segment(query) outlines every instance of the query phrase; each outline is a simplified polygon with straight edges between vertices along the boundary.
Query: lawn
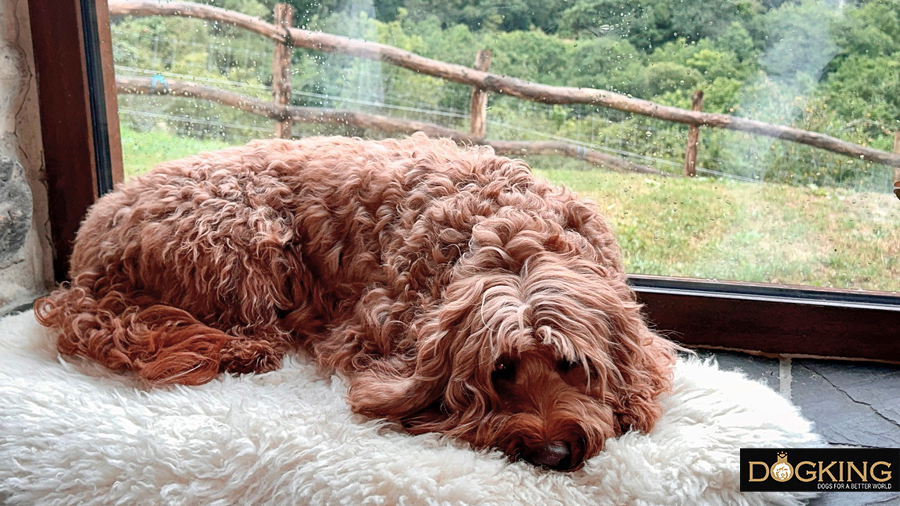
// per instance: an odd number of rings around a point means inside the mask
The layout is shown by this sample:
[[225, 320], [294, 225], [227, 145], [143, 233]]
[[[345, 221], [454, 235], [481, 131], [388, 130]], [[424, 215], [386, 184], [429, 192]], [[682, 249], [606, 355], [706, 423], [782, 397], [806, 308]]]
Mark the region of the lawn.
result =
[[199, 152], [217, 150], [231, 145], [221, 140], [213, 139], [200, 139], [178, 136], [161, 129], [139, 132], [123, 126], [120, 131], [123, 154], [125, 179], [146, 172], [161, 162], [185, 157]]
[[892, 291], [900, 290], [900, 203], [892, 194], [859, 193], [844, 189], [799, 187], [704, 178], [687, 179], [611, 173], [596, 170], [548, 169], [548, 160], [532, 161], [538, 174], [553, 182], [565, 185], [598, 204], [613, 226], [623, 249], [629, 272], [647, 274]]
[[[892, 194], [860, 193], [851, 190], [752, 183], [721, 179], [699, 178], [689, 179], [613, 173], [598, 170], [580, 162], [554, 157], [538, 157], [529, 160], [537, 174], [557, 184], [562, 184], [597, 203], [614, 228], [623, 249], [628, 270], [633, 273], [876, 290], [900, 291], [900, 202]], [[123, 127], [122, 138], [126, 177], [147, 171], [159, 162], [227, 146], [228, 142], [179, 137], [161, 130], [139, 133]]]

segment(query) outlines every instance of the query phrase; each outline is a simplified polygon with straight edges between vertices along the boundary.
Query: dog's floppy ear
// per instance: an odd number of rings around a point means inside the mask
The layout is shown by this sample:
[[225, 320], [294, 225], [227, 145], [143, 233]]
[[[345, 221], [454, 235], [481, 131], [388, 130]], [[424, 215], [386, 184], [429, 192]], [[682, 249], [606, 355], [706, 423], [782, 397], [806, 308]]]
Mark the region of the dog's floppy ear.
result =
[[349, 403], [354, 411], [373, 417], [383, 417], [402, 423], [412, 432], [442, 430], [454, 415], [448, 411], [458, 411], [465, 408], [469, 391], [463, 383], [456, 382], [448, 393], [448, 384], [454, 374], [468, 378], [475, 371], [475, 357], [470, 361], [462, 360], [465, 367], [454, 372], [454, 365], [463, 354], [467, 341], [466, 329], [470, 328], [471, 309], [478, 306], [482, 290], [469, 282], [453, 284], [445, 292], [445, 302], [421, 315], [420, 324], [408, 327], [410, 341], [415, 343], [412, 350], [375, 361], [352, 380], [349, 393]]
[[645, 324], [640, 315], [640, 306], [635, 303], [625, 304], [625, 311], [620, 312], [615, 319], [618, 339], [615, 349], [614, 361], [617, 365], [618, 373], [613, 377], [618, 378], [620, 382], [614, 380], [610, 381], [617, 393], [617, 402], [614, 407], [622, 432], [631, 429], [649, 431], [661, 415], [661, 408], [656, 398], [670, 387], [671, 372], [675, 359], [675, 345], [653, 333]]
[[416, 375], [415, 364], [394, 365], [388, 362], [375, 362], [368, 370], [360, 372], [351, 382], [348, 399], [353, 411], [372, 417], [381, 417], [396, 421], [401, 421], [420, 411], [424, 410], [442, 395], [444, 381], [439, 378], [423, 378]]
[[[473, 420], [480, 417], [488, 404], [488, 400], [476, 398], [488, 388], [473, 385], [479, 378], [480, 352], [488, 347], [489, 331], [475, 338], [472, 333], [486, 287], [495, 277], [494, 273], [478, 274], [483, 267], [479, 264], [465, 270], [457, 270], [458, 278], [443, 289], [441, 303], [426, 308], [405, 330], [408, 334], [401, 341], [408, 345], [407, 349], [397, 350], [388, 357], [373, 362], [355, 376], [350, 386], [349, 403], [354, 411], [373, 417], [384, 417], [401, 423], [412, 433], [458, 429], [463, 420]], [[480, 375], [490, 379], [490, 372]], [[457, 267], [465, 265], [461, 260]]]
[[366, 370], [360, 372], [351, 382], [348, 399], [353, 411], [373, 417], [383, 417], [400, 423], [416, 418], [429, 408], [439, 404], [450, 376], [450, 371], [445, 360], [436, 356], [439, 352], [439, 337], [420, 341], [416, 356], [394, 357], [373, 362]]

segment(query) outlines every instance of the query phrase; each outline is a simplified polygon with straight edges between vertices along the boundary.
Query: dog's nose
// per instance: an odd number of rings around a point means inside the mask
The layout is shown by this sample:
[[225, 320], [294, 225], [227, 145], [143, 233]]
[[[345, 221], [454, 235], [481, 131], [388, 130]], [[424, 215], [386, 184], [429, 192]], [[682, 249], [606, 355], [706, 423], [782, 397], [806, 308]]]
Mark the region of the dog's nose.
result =
[[544, 444], [544, 446], [531, 451], [524, 457], [531, 463], [551, 469], [560, 469], [566, 466], [571, 456], [571, 452], [567, 443], [560, 441], [552, 441]]

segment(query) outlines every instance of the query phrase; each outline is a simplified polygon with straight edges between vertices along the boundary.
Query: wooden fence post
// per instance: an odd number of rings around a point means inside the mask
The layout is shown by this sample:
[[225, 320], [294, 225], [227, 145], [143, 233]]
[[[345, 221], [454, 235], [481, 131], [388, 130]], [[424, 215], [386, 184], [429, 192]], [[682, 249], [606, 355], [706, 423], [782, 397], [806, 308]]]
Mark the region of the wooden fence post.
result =
[[[696, 172], [696, 163], [698, 151], [699, 135], [699, 125], [691, 125], [689, 128], [687, 145], [683, 172], [685, 177], [694, 177]], [[693, 93], [692, 100], [692, 111], [702, 112], [702, 108], [704, 93], [702, 90], [697, 90]]]
[[[479, 138], [484, 138], [486, 130], [486, 121], [488, 92], [482, 88], [474, 87], [471, 96], [470, 119], [470, 133]], [[477, 71], [488, 71], [490, 67], [491, 51], [486, 49], [478, 50], [474, 67]]]
[[[272, 76], [273, 80], [272, 84], [275, 105], [283, 106], [290, 105], [291, 89], [291, 70], [292, 48], [291, 44], [275, 41]], [[290, 4], [278, 3], [274, 9], [274, 24], [284, 29], [288, 33], [292, 24], [293, 8]], [[275, 137], [289, 139], [291, 138], [291, 128], [292, 124], [290, 118], [275, 122]]]
[[[893, 190], [898, 199], [900, 199], [900, 167], [894, 167], [894, 181]], [[893, 154], [900, 154], [900, 131], [895, 131], [894, 138]]]

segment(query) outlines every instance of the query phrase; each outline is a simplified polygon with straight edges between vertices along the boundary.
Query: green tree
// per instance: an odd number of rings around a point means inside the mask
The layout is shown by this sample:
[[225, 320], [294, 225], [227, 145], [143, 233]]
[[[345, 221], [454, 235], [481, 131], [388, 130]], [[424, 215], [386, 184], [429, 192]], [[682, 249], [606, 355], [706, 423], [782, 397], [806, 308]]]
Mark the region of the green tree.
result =
[[804, 0], [801, 4], [785, 3], [780, 7], [767, 13], [766, 18], [770, 43], [760, 59], [762, 67], [768, 75], [790, 80], [797, 79], [799, 74], [804, 74], [816, 81], [827, 65], [838, 52], [838, 48], [832, 36], [831, 27], [835, 20], [835, 14], [831, 7], [819, 0]]
[[[550, 33], [555, 32], [557, 27], [558, 14], [565, 4], [564, 0], [407, 0], [404, 4], [412, 19], [417, 21], [429, 16], [436, 16], [444, 27], [460, 24], [465, 24], [471, 31], [490, 30], [512, 31], [519, 30], [529, 30], [534, 27]], [[379, 6], [376, 1], [376, 11]]]
[[835, 40], [840, 48], [838, 61], [848, 57], [865, 55], [870, 57], [887, 56], [900, 53], [900, 0], [873, 0], [864, 4], [860, 7], [847, 9], [844, 16], [835, 22], [834, 29]]
[[[689, 41], [698, 41], [705, 38], [714, 38], [728, 31], [733, 23], [753, 28], [757, 25], [762, 8], [755, 0], [709, 0], [702, 2], [691, 0], [578, 0], [561, 15], [560, 30], [568, 34], [613, 35], [628, 39], [634, 46], [648, 53], [663, 44], [680, 38]], [[751, 29], [745, 28], [749, 35]]]
[[586, 38], [578, 40], [569, 58], [570, 66], [564, 81], [569, 85], [609, 90], [640, 97], [647, 96], [648, 86], [646, 71], [646, 55], [632, 46], [628, 41], [612, 37]]
[[896, 129], [900, 129], [900, 61], [895, 57], [884, 56], [874, 57], [863, 55], [854, 55], [845, 59], [835, 72], [831, 74], [821, 92], [825, 96], [828, 106], [848, 121], [859, 120], [876, 122], [879, 130], [885, 135]]

